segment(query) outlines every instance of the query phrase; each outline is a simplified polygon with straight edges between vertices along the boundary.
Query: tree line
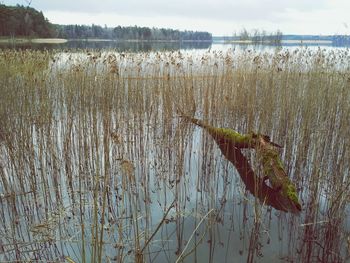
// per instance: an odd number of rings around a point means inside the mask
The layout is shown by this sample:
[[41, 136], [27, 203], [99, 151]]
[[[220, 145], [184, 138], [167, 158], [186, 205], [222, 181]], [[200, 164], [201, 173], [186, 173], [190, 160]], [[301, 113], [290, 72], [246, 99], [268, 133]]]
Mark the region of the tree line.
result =
[[283, 38], [283, 34], [279, 29], [275, 32], [270, 32], [270, 33], [264, 30], [260, 30], [256, 29], [249, 31], [247, 29], [243, 28], [240, 33], [236, 33], [234, 34], [234, 38], [242, 41], [250, 41], [255, 44], [269, 43], [270, 44], [281, 44], [282, 38]]
[[187, 31], [182, 31], [170, 29], [132, 26], [123, 27], [119, 26], [114, 28], [107, 27], [106, 24], [104, 27], [97, 25], [58, 25], [52, 24], [44, 17], [43, 13], [38, 11], [33, 8], [18, 5], [16, 6], [7, 6], [0, 3], [0, 36], [25, 37], [52, 37], [72, 39], [86, 39], [90, 38], [105, 39], [128, 40], [151, 40], [174, 41], [212, 41], [212, 36], [209, 32]]
[[158, 28], [153, 28], [133, 26], [122, 27], [120, 26], [113, 28], [103, 27], [96, 25], [86, 26], [88, 25], [57, 25], [57, 37], [64, 38], [72, 39], [77, 38], [102, 38], [106, 39], [129, 40], [155, 40], [174, 41], [172, 40], [181, 41], [191, 40], [202, 41], [212, 41], [212, 36], [209, 32], [187, 31], [182, 31], [170, 29]]
[[33, 8], [21, 6], [7, 6], [0, 3], [0, 36], [13, 36], [11, 37], [20, 36], [47, 37], [53, 37], [55, 34], [55, 27], [44, 17], [43, 13], [38, 11]]

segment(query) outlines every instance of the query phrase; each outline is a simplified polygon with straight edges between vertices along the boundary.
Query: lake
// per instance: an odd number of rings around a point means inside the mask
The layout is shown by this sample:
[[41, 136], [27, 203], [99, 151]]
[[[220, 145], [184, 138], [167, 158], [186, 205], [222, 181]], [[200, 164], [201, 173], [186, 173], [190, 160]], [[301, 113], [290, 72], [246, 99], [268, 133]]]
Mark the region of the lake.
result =
[[[213, 44], [176, 44], [126, 43], [117, 47], [103, 41], [86, 45], [62, 46], [56, 50], [0, 50], [1, 105], [0, 110], [0, 214], [0, 261], [92, 262], [344, 262], [349, 259], [350, 225], [349, 217], [350, 179], [349, 175], [350, 87], [350, 54], [346, 48], [322, 47], [274, 47]], [[183, 112], [201, 119], [216, 127], [227, 127], [244, 134], [254, 131], [268, 136], [283, 147], [278, 152], [289, 177], [296, 187], [302, 207], [301, 214], [283, 212], [261, 202], [249, 192], [234, 164], [227, 160], [212, 137], [204, 130], [181, 117]], [[259, 156], [253, 149], [243, 149], [243, 153], [256, 175], [262, 178], [264, 174]]]
[[305, 42], [301, 44], [297, 41], [290, 41], [283, 42], [281, 46], [271, 45], [257, 45], [233, 43], [224, 43], [223, 41], [205, 42], [193, 42], [189, 41], [185, 42], [155, 42], [119, 41], [99, 40], [101, 41], [87, 40], [69, 40], [68, 42], [56, 43], [53, 41], [50, 43], [42, 43], [34, 41], [32, 43], [24, 42], [6, 42], [4, 41], [0, 42], [0, 49], [8, 48], [33, 49], [35, 50], [52, 49], [113, 49], [122, 52], [128, 51], [129, 52], [139, 52], [160, 51], [183, 50], [203, 50], [207, 49], [218, 50], [225, 50], [229, 48], [236, 49], [240, 49], [269, 50], [282, 47], [291, 49], [303, 47], [314, 49], [318, 47], [327, 48], [347, 48], [347, 46], [334, 45], [329, 42], [323, 42], [319, 43], [315, 42]]

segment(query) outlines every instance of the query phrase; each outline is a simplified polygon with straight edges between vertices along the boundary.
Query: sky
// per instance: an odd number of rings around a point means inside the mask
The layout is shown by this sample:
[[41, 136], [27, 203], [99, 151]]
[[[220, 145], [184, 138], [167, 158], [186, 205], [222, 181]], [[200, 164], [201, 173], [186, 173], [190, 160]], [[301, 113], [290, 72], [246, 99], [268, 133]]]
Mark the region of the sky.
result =
[[14, 0], [0, 1], [1, 3], [8, 5], [28, 5], [43, 12], [50, 22], [58, 24], [83, 24], [88, 25], [92, 24], [111, 27], [118, 26], [143, 26], [184, 30], [207, 31], [216, 36], [232, 36], [235, 32], [239, 33], [244, 27], [248, 30], [258, 29], [273, 32], [280, 30], [285, 34], [311, 34], [315, 35], [350, 34], [350, 0], [175, 0], [100, 0], [96, 1], [86, 0], [31, 0], [16, 1]]

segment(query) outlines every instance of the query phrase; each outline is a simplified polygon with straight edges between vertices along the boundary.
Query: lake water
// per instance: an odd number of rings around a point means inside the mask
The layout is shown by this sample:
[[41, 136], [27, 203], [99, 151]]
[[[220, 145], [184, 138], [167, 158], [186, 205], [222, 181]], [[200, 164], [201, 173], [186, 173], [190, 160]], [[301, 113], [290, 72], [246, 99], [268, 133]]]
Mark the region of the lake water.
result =
[[[141, 244], [161, 225], [144, 252], [146, 262], [175, 262], [179, 255], [185, 256], [183, 262], [301, 262], [318, 262], [323, 258], [331, 258], [336, 262], [347, 257], [349, 251], [346, 243], [350, 235], [348, 205], [342, 205], [345, 209], [340, 219], [330, 211], [341, 212], [339, 207], [329, 207], [329, 196], [336, 205], [339, 195], [331, 195], [327, 190], [349, 192], [347, 187], [333, 189], [330, 181], [315, 182], [312, 187], [307, 184], [310, 177], [325, 173], [332, 180], [332, 170], [340, 171], [345, 182], [348, 178], [348, 161], [343, 159], [348, 153], [346, 132], [341, 129], [349, 129], [348, 111], [328, 106], [328, 102], [320, 102], [313, 107], [303, 97], [312, 98], [307, 88], [313, 77], [306, 66], [286, 76], [293, 79], [303, 74], [309, 76], [301, 85], [305, 90], [295, 89], [296, 94], [283, 89], [284, 81], [277, 73], [286, 69], [276, 66], [275, 78], [249, 81], [252, 75], [239, 71], [220, 80], [220, 73], [235, 68], [240, 69], [240, 63], [247, 63], [252, 73], [262, 71], [264, 65], [250, 64], [260, 53], [267, 62], [280, 57], [287, 51], [303, 50], [301, 56], [315, 57], [320, 47], [314, 46], [306, 48], [295, 46], [282, 47], [194, 43], [124, 43], [116, 45], [112, 42], [69, 42], [64, 45], [55, 46], [39, 45], [29, 48], [61, 48], [51, 58], [48, 73], [42, 83], [33, 80], [34, 93], [29, 93], [29, 117], [18, 114], [11, 119], [18, 127], [8, 148], [5, 143], [1, 144], [1, 176], [0, 191], [2, 220], [0, 224], [0, 261], [44, 259], [58, 258], [62, 263], [67, 255], [76, 262], [82, 262], [82, 250], [86, 248], [86, 262], [93, 255], [92, 238], [95, 225], [104, 230], [103, 258], [105, 263], [114, 258], [133, 263], [138, 239]], [[169, 102], [163, 91], [170, 88], [175, 98], [178, 90], [194, 92], [187, 97], [211, 106], [199, 106], [195, 114], [198, 118], [212, 113], [211, 120], [239, 131], [246, 131], [249, 126], [267, 130], [285, 146], [281, 153], [291, 177], [299, 182], [300, 194], [304, 209], [300, 216], [282, 212], [258, 203], [246, 189], [234, 166], [225, 159], [211, 138], [200, 128], [184, 123], [178, 115], [164, 105]], [[343, 85], [343, 98], [338, 98], [319, 82], [320, 90], [340, 103], [348, 97], [346, 77], [334, 67], [335, 72], [330, 83], [339, 83], [336, 87]], [[335, 60], [346, 68], [350, 65], [343, 48], [321, 46], [327, 52], [343, 50]], [[103, 196], [100, 189], [107, 189], [108, 210], [105, 222], [101, 224]], [[280, 99], [270, 99], [271, 95], [262, 92], [264, 86], [272, 85], [276, 79], [274, 94]], [[108, 59], [117, 65], [118, 76], [108, 74]], [[241, 82], [256, 88], [250, 97], [244, 97], [245, 90]], [[40, 123], [40, 115], [49, 109], [48, 123]], [[20, 195], [7, 195], [5, 181], [14, 192], [23, 191]], [[220, 85], [230, 85], [231, 81], [233, 86], [225, 86], [228, 98], [220, 95]], [[283, 107], [291, 100], [290, 111], [269, 111]], [[46, 95], [51, 103], [42, 107], [40, 99]], [[250, 106], [260, 117], [248, 116]], [[19, 73], [14, 83], [25, 83]], [[258, 103], [266, 107], [266, 112], [259, 112]], [[163, 217], [174, 200], [177, 204]], [[300, 100], [284, 99], [283, 95], [290, 98], [298, 95]], [[115, 90], [103, 89], [112, 83]], [[82, 234], [82, 220], [85, 224], [85, 234]], [[254, 162], [254, 156], [247, 152], [247, 156]], [[22, 106], [14, 97], [13, 104]], [[186, 107], [190, 101], [180, 101]], [[95, 49], [91, 53], [81, 49]], [[339, 61], [341, 56], [346, 57], [344, 62]], [[301, 63], [310, 63], [306, 57]], [[220, 104], [232, 107], [230, 111]], [[252, 105], [242, 99], [257, 103]], [[277, 107], [269, 108], [270, 102]], [[217, 105], [211, 101], [215, 96]], [[44, 86], [51, 92], [45, 93]], [[86, 243], [82, 244], [83, 235]]]
[[181, 42], [126, 42], [104, 41], [88, 41], [72, 40], [65, 43], [54, 44], [50, 43], [3, 43], [5, 42], [0, 43], [0, 49], [3, 48], [40, 49], [38, 50], [47, 49], [100, 49], [112, 49], [121, 52], [137, 52], [160, 51], [187, 50], [226, 50], [230, 48], [233, 49], [242, 50], [251, 49], [265, 51], [270, 50], [274, 50], [277, 48], [285, 48], [292, 49], [304, 47], [307, 47], [311, 49], [315, 49], [319, 47], [323, 48], [332, 49], [347, 48], [347, 46], [338, 46], [330, 44], [305, 44], [301, 45], [296, 43], [290, 44], [283, 43], [282, 46], [270, 45], [261, 45], [239, 44], [226, 44], [222, 42]]

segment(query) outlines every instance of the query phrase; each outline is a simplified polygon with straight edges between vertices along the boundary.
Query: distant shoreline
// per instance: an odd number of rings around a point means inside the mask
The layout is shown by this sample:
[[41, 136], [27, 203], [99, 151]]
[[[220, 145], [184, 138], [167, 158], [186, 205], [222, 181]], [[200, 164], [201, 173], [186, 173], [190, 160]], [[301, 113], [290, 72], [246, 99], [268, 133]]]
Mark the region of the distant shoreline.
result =
[[331, 40], [282, 40], [282, 45], [283, 43], [288, 44], [331, 44], [334, 42]]
[[[280, 44], [331, 44], [334, 42], [331, 40], [308, 40], [296, 39], [294, 40], [282, 40]], [[267, 41], [265, 42], [257, 42], [257, 43], [251, 40], [231, 40], [227, 41], [224, 41], [225, 44], [264, 44], [262, 45], [269, 44], [274, 44]]]
[[47, 44], [58, 44], [70, 42], [75, 41], [99, 42], [133, 42], [137, 43], [148, 42], [160, 42], [158, 43], [165, 42], [169, 43], [172, 42], [201, 42], [205, 43], [210, 42], [214, 42], [211, 40], [153, 40], [131, 39], [108, 39], [86, 38], [73, 39], [51, 38], [24, 38], [18, 37], [20, 38], [2, 37], [4, 38], [0, 38], [0, 44], [3, 43], [13, 43], [17, 44], [26, 43]]
[[50, 43], [54, 44], [65, 43], [69, 41], [67, 39], [55, 38], [35, 38], [37, 39], [32, 39], [31, 43], [45, 43], [50, 44]]
[[[29, 43], [38, 44], [63, 44], [69, 42], [79, 41], [84, 42], [103, 42], [136, 43], [198, 43], [212, 43], [233, 44], [254, 45], [252, 44], [265, 45], [270, 45], [275, 43], [265, 42], [259, 42], [257, 43], [251, 40], [226, 40], [222, 41], [218, 40], [159, 40], [128, 39], [109, 39], [87, 38], [72, 39], [54, 38], [36, 38], [14, 37], [15, 38], [7, 37], [0, 37], [0, 44], [31, 44]], [[284, 45], [304, 45], [302, 44], [311, 45], [332, 45], [334, 41], [330, 40], [296, 39], [291, 40], [283, 40], [277, 44]]]
[[67, 39], [55, 38], [12, 38], [8, 37], [10, 38], [0, 38], [0, 43], [12, 43], [16, 44], [27, 43], [49, 44], [56, 44], [65, 43], [69, 41]]

